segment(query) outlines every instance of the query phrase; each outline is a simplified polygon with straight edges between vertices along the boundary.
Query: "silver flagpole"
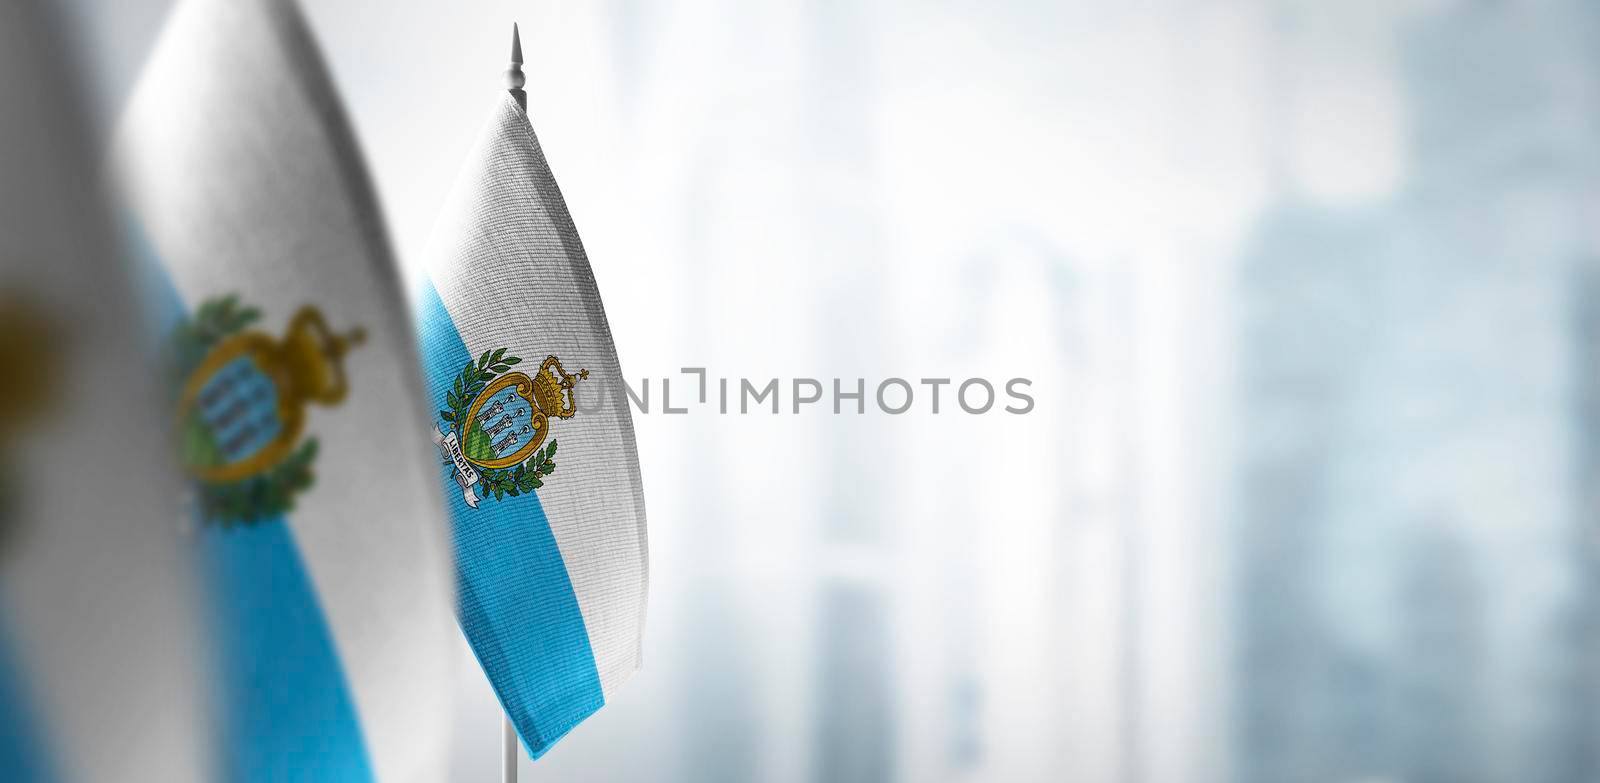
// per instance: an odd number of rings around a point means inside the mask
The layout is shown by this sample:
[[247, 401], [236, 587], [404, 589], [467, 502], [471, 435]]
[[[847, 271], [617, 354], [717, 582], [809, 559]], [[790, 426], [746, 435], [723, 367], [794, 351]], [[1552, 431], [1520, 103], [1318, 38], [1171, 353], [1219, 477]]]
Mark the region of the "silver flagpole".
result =
[[[517, 783], [518, 777], [519, 738], [509, 715], [502, 714], [501, 754], [502, 783]], [[525, 112], [527, 108], [527, 98], [524, 89], [525, 77], [522, 71], [523, 58], [518, 27], [514, 22], [512, 49], [509, 67], [505, 75], [508, 90]]]
[[517, 763], [519, 754], [518, 750], [519, 740], [513, 724], [508, 716], [504, 716], [501, 742], [502, 764], [502, 783], [517, 783], [518, 775]]
[[512, 50], [510, 65], [505, 75], [508, 90], [525, 112], [527, 108], [527, 99], [526, 92], [522, 89], [525, 84], [525, 76], [522, 70], [523, 58], [518, 27], [514, 22]]

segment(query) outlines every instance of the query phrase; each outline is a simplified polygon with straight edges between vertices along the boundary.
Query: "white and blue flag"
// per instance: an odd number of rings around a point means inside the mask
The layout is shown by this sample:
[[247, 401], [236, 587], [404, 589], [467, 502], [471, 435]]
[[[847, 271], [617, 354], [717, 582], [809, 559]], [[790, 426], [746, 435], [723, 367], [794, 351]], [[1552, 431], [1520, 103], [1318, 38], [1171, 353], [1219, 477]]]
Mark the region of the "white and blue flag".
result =
[[634, 435], [619, 363], [589, 260], [523, 107], [511, 94], [501, 94], [436, 226], [416, 307], [423, 362], [433, 405], [432, 429], [454, 532], [460, 624], [509, 719], [535, 759], [606, 702], [639, 666], [647, 587], [646, 521]]
[[294, 4], [285, 0], [181, 0], [170, 18], [119, 128], [116, 152], [135, 242], [163, 301], [173, 430], [194, 509], [193, 527], [220, 682], [221, 779], [232, 781], [440, 781], [447, 775], [455, 630], [443, 514], [433, 483], [436, 455], [416, 421], [424, 414], [414, 343], [385, 227], [350, 128], [314, 40]]
[[180, 534], [177, 474], [165, 457], [164, 405], [152, 377], [131, 279], [119, 255], [111, 216], [98, 186], [102, 176], [73, 59], [45, 0], [8, 0], [0, 5], [0, 400], [0, 779], [17, 783], [128, 780], [198, 783], [207, 778], [204, 705], [189, 571]]

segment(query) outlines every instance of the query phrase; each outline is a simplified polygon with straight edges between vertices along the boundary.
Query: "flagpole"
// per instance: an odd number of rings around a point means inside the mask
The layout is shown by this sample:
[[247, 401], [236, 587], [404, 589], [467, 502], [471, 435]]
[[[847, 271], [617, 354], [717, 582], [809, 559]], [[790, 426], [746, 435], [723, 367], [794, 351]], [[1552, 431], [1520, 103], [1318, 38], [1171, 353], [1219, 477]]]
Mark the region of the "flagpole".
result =
[[502, 759], [502, 783], [517, 783], [518, 775], [517, 763], [519, 754], [518, 749], [519, 740], [514, 726], [508, 716], [503, 716], [502, 721], [501, 751]]
[[518, 27], [514, 22], [513, 29], [513, 37], [511, 58], [509, 67], [505, 74], [508, 91], [517, 101], [523, 110], [527, 110], [527, 99], [526, 92], [522, 89], [525, 84], [525, 76], [522, 70], [523, 58]]
[[[519, 740], [515, 727], [508, 714], [502, 713], [501, 754], [502, 783], [517, 783], [518, 775]], [[527, 108], [526, 92], [522, 89], [525, 84], [525, 77], [522, 71], [523, 58], [518, 27], [514, 22], [512, 49], [509, 67], [505, 74], [507, 89], [525, 112]]]

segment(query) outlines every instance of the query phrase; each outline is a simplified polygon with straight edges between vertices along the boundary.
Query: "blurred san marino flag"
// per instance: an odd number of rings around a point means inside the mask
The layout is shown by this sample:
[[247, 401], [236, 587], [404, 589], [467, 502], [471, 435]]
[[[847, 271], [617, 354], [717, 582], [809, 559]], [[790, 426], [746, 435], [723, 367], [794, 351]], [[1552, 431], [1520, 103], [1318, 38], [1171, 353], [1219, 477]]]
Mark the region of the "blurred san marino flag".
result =
[[316, 45], [293, 3], [274, 0], [182, 0], [174, 10], [120, 126], [115, 150], [137, 243], [165, 306], [164, 332], [171, 394], [169, 413], [194, 507], [194, 525], [220, 680], [222, 779], [230, 781], [440, 781], [446, 776], [454, 623], [442, 509], [430, 475], [438, 463], [422, 428], [405, 423], [424, 415], [412, 338], [385, 230], [359, 152]]
[[159, 395], [144, 357], [132, 284], [117, 253], [112, 221], [96, 184], [101, 179], [70, 51], [64, 51], [47, 1], [8, 0], [0, 4], [0, 236], [0, 779], [13, 782], [145, 780], [194, 783], [207, 778], [192, 594], [180, 537], [176, 474], [160, 453], [165, 434]]
[[[428, 276], [417, 297], [419, 339], [433, 410], [433, 435], [453, 525], [460, 624], [502, 705], [530, 754], [536, 757], [606, 702], [639, 665], [647, 586], [645, 513], [633, 431], [619, 363], [596, 284], [579, 237], [527, 116], [522, 91], [501, 94], [438, 222], [426, 261]], [[513, 55], [512, 88], [522, 85], [519, 45]]]

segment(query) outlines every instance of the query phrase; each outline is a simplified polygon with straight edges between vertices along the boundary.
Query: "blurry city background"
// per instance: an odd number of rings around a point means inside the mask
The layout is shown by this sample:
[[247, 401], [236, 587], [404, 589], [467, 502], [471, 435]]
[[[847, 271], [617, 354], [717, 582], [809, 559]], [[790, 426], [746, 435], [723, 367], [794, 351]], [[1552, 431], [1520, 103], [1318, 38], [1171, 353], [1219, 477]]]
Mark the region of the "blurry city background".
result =
[[[417, 265], [433, 219], [501, 84], [512, 20], [522, 23], [531, 116], [593, 260], [626, 373], [636, 381], [705, 366], [712, 377], [1031, 377], [1032, 414], [866, 413], [640, 415], [636, 420], [651, 522], [652, 582], [646, 668], [610, 705], [522, 775], [529, 781], [978, 781], [1527, 783], [1600, 780], [1600, 11], [1579, 0], [1137, 0], [1133, 2], [490, 2], [304, 0], [368, 156], [404, 264]], [[103, 131], [112, 127], [166, 11], [167, 0], [62, 0], [94, 72]], [[496, 705], [462, 644], [457, 780], [495, 780], [499, 737]]]

